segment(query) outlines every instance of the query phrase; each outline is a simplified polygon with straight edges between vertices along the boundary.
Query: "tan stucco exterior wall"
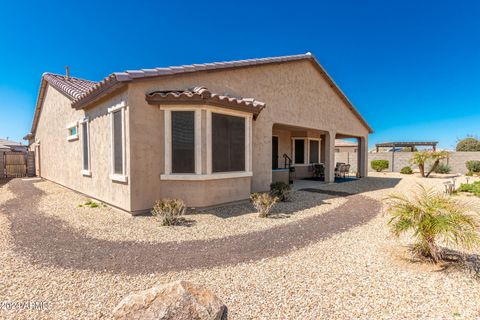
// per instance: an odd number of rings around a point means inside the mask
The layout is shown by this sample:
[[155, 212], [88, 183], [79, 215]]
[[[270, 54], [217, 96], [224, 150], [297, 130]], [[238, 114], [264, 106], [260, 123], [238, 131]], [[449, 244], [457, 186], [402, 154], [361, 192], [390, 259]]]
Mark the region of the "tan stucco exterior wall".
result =
[[[226, 93], [236, 96], [249, 97], [265, 102], [267, 106], [253, 124], [253, 176], [251, 180], [251, 191], [267, 191], [272, 178], [271, 163], [271, 146], [272, 128], [274, 124], [280, 124], [330, 132], [334, 140], [335, 134], [339, 134], [357, 137], [368, 137], [368, 130], [352, 112], [310, 61], [299, 61], [281, 64], [275, 64], [229, 70], [188, 74], [171, 77], [133, 82], [128, 87], [128, 102], [130, 109], [131, 155], [132, 153], [130, 180], [132, 191], [132, 211], [149, 209], [155, 200], [165, 195], [161, 189], [168, 190], [174, 185], [186, 189], [186, 184], [201, 186], [196, 182], [177, 182], [167, 181], [169, 187], [163, 188], [160, 176], [164, 169], [163, 140], [163, 115], [158, 106], [148, 105], [145, 100], [145, 93], [157, 90], [173, 90], [204, 86], [213, 92]], [[203, 194], [205, 203], [221, 199], [213, 194], [221, 188], [214, 189], [214, 180], [208, 182], [211, 192], [204, 192], [198, 188], [190, 188], [191, 192]], [[237, 194], [239, 198], [247, 196], [244, 185], [235, 180], [249, 180], [242, 178], [224, 180], [221, 184], [231, 184], [238, 187], [237, 191], [233, 189], [228, 191], [229, 195]], [[233, 201], [230, 196], [226, 196], [225, 201]]]
[[[76, 110], [71, 107], [71, 102], [68, 98], [51, 86], [47, 87], [35, 137], [36, 142], [33, 147], [39, 142], [40, 146], [40, 172], [42, 177], [123, 209], [129, 211], [131, 210], [130, 195], [130, 184], [113, 182], [110, 178], [112, 158], [111, 153], [111, 119], [107, 109], [119, 102], [127, 99], [126, 92], [120, 93], [92, 106], [87, 110]], [[72, 141], [67, 141], [68, 132], [67, 126], [84, 118], [89, 117], [90, 139], [90, 147], [91, 177], [82, 175], [82, 133], [80, 124], [77, 128], [79, 139]], [[129, 109], [128, 106], [125, 113], [126, 119], [126, 131], [127, 173], [129, 170], [129, 141], [128, 137], [129, 125], [128, 117]]]

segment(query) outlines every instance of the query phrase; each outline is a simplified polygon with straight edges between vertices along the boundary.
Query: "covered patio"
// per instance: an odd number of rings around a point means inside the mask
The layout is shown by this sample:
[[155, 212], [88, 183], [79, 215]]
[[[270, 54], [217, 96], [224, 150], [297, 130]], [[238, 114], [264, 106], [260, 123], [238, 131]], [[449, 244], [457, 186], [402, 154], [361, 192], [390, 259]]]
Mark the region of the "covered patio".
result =
[[[290, 184], [299, 185], [304, 185], [309, 182], [314, 183], [330, 183], [337, 182], [348, 177], [353, 178], [360, 178], [367, 175], [367, 145], [365, 137], [354, 137], [347, 134], [342, 134], [326, 130], [308, 128], [275, 123], [272, 128], [272, 182], [282, 181]], [[357, 157], [358, 168], [354, 172], [348, 163], [335, 162], [335, 139], [342, 139], [345, 138], [356, 138], [358, 142], [358, 148]]]

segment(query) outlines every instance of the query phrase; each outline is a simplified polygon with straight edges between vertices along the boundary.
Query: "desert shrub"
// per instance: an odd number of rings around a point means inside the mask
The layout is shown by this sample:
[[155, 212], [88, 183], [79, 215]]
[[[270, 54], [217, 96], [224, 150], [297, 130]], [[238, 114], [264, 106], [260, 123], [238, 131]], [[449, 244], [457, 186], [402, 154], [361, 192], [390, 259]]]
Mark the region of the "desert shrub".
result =
[[388, 168], [389, 164], [389, 161], [387, 160], [372, 160], [371, 163], [371, 168], [378, 172], [380, 172]]
[[169, 226], [174, 225], [178, 223], [180, 217], [185, 214], [186, 210], [186, 206], [183, 200], [179, 199], [163, 199], [155, 202], [154, 206], [151, 212], [152, 214], [161, 220], [163, 226]]
[[438, 244], [439, 239], [448, 245], [453, 243], [457, 246], [467, 249], [471, 249], [480, 242], [478, 215], [470, 214], [472, 208], [461, 202], [455, 198], [437, 191], [420, 186], [419, 191], [411, 199], [402, 195], [392, 195], [388, 198], [389, 202], [388, 211], [392, 216], [389, 222], [392, 233], [397, 236], [412, 230], [415, 241], [413, 249], [414, 253], [430, 258], [436, 263], [442, 259], [442, 251]]
[[466, 162], [466, 166], [469, 172], [476, 173], [480, 173], [480, 161], [476, 160], [471, 160]]
[[466, 192], [471, 193], [477, 196], [480, 196], [480, 181], [479, 181], [468, 184], [461, 184], [457, 191], [462, 192]]
[[401, 174], [413, 174], [413, 171], [410, 166], [405, 166], [407, 167], [403, 167], [400, 171]]
[[267, 193], [252, 193], [250, 197], [250, 199], [253, 205], [258, 212], [260, 217], [265, 218], [266, 216], [267, 218], [270, 211], [277, 202], [278, 198]]
[[457, 151], [480, 151], [480, 140], [474, 137], [470, 136], [461, 140], [457, 143], [456, 150]]
[[270, 184], [270, 194], [275, 197], [276, 197], [281, 201], [287, 201], [289, 197], [291, 192], [291, 188], [290, 185], [284, 182], [278, 181], [280, 182], [275, 182]]
[[443, 163], [439, 163], [437, 167], [435, 168], [434, 172], [436, 173], [443, 174], [447, 174], [451, 172], [451, 167], [447, 164]]

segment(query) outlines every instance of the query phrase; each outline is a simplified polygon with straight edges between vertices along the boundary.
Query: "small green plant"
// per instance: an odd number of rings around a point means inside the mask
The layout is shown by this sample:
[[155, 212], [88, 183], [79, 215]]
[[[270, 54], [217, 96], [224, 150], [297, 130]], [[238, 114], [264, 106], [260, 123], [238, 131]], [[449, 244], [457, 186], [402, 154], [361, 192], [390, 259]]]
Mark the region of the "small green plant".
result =
[[408, 175], [413, 174], [413, 171], [410, 166], [405, 166], [407, 167], [403, 167], [400, 171], [401, 174], [406, 174]]
[[372, 160], [371, 163], [371, 168], [378, 172], [380, 172], [388, 168], [389, 166], [389, 161], [387, 160]]
[[471, 193], [477, 196], [480, 196], [480, 181], [478, 181], [468, 184], [461, 184], [457, 191]]
[[99, 207], [99, 204], [91, 199], [90, 199], [83, 204], [80, 204], [79, 207], [84, 207], [84, 206], [86, 207], [95, 208]]
[[186, 206], [183, 200], [179, 199], [163, 199], [155, 202], [155, 203], [151, 211], [152, 215], [153, 215], [160, 219], [163, 226], [170, 226], [174, 225], [178, 223], [181, 216], [185, 214], [186, 210]]
[[270, 194], [275, 197], [276, 197], [281, 201], [287, 201], [289, 198], [291, 192], [291, 188], [289, 184], [281, 181], [279, 181], [270, 184]]
[[480, 173], [480, 161], [476, 160], [471, 160], [466, 162], [466, 166], [469, 172], [474, 173]]
[[439, 240], [447, 244], [453, 243], [457, 246], [470, 249], [476, 246], [480, 240], [479, 230], [480, 224], [477, 215], [470, 214], [472, 208], [452, 197], [438, 192], [433, 189], [428, 189], [420, 185], [419, 190], [414, 197], [410, 198], [400, 195], [392, 195], [387, 198], [389, 202], [388, 211], [392, 216], [389, 222], [392, 233], [397, 236], [412, 230], [415, 241], [413, 252], [417, 254], [431, 259], [437, 264], [442, 258], [442, 251], [438, 244]]
[[441, 163], [435, 168], [434, 172], [440, 174], [447, 174], [451, 172], [451, 168], [448, 164], [442, 163]]
[[250, 197], [250, 199], [253, 205], [258, 212], [260, 217], [264, 218], [268, 217], [269, 212], [278, 201], [279, 200], [278, 198], [267, 193], [252, 193]]

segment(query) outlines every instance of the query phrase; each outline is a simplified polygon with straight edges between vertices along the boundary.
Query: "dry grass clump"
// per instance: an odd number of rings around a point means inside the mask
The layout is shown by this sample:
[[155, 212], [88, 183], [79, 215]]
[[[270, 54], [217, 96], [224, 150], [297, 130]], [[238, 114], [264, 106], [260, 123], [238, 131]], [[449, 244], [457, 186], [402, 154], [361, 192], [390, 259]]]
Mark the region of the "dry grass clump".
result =
[[179, 199], [163, 199], [155, 202], [154, 206], [151, 212], [154, 216], [158, 217], [161, 221], [163, 226], [170, 226], [178, 224], [180, 217], [184, 215], [186, 211], [186, 206], [183, 200]]
[[273, 207], [277, 202], [278, 202], [279, 198], [275, 196], [273, 196], [267, 193], [252, 193], [250, 197], [250, 199], [253, 205], [258, 212], [259, 213], [259, 217], [266, 218]]

